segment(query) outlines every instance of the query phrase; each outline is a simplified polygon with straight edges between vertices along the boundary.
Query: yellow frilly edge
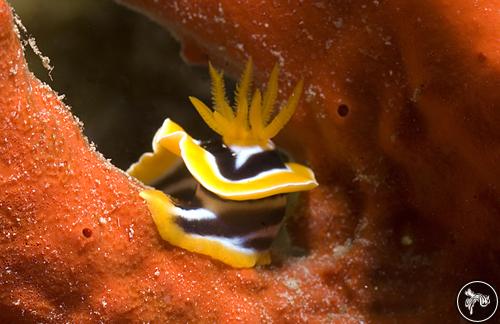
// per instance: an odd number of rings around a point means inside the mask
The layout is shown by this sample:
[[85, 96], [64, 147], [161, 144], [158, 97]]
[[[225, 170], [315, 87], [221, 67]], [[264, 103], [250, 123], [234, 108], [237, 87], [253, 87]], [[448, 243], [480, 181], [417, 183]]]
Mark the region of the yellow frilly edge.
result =
[[180, 155], [191, 174], [205, 188], [223, 198], [234, 200], [249, 200], [263, 198], [278, 194], [309, 190], [317, 186], [314, 174], [308, 167], [295, 163], [286, 163], [287, 169], [277, 170], [256, 177], [236, 181], [230, 180], [222, 176], [217, 168], [215, 159], [212, 154], [199, 145], [199, 142], [190, 137], [181, 127], [168, 118], [155, 136], [153, 142], [154, 153], [145, 153], [137, 163], [133, 164], [127, 172], [145, 183], [150, 184], [166, 173], [176, 161], [176, 156]]
[[131, 165], [126, 172], [133, 177], [148, 185], [152, 185], [170, 172], [179, 161], [180, 151], [174, 147], [167, 149], [159, 144], [159, 140], [166, 136], [174, 134], [179, 130], [185, 132], [178, 125], [170, 121], [170, 119], [166, 119], [155, 135], [152, 142], [153, 152], [144, 153], [137, 162]]
[[214, 159], [212, 155], [187, 137], [186, 140], [180, 143], [183, 159], [191, 174], [208, 190], [225, 199], [242, 201], [247, 200], [259, 199], [279, 194], [288, 193], [313, 189], [318, 185], [311, 169], [296, 163], [286, 163], [287, 169], [274, 170], [266, 174], [248, 179], [234, 181], [224, 178], [214, 166]]
[[146, 202], [161, 237], [171, 244], [195, 253], [203, 254], [236, 268], [249, 268], [258, 265], [262, 265], [269, 264], [271, 260], [269, 252], [245, 252], [231, 249], [219, 242], [205, 238], [201, 236], [192, 235], [183, 231], [175, 222], [174, 205], [167, 195], [160, 191], [156, 190], [144, 190], [139, 194]]

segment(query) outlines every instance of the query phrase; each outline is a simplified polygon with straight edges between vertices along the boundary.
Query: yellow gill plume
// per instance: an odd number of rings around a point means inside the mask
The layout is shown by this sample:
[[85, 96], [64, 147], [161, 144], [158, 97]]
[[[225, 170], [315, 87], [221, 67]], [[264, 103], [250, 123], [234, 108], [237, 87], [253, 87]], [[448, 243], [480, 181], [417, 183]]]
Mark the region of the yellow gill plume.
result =
[[271, 118], [278, 93], [278, 78], [279, 70], [276, 64], [270, 75], [266, 90], [263, 96], [259, 90], [255, 91], [249, 104], [249, 95], [251, 91], [252, 73], [252, 60], [249, 59], [243, 72], [235, 92], [235, 109], [231, 108], [226, 98], [223, 76], [222, 72], [218, 72], [210, 63], [209, 68], [212, 84], [212, 93], [214, 110], [210, 109], [201, 101], [194, 97], [189, 97], [191, 102], [208, 126], [223, 137], [225, 145], [250, 146], [259, 145], [263, 147], [269, 147], [269, 140], [281, 130], [291, 118], [298, 104], [303, 86], [302, 79], [298, 82], [287, 102], [273, 118]]

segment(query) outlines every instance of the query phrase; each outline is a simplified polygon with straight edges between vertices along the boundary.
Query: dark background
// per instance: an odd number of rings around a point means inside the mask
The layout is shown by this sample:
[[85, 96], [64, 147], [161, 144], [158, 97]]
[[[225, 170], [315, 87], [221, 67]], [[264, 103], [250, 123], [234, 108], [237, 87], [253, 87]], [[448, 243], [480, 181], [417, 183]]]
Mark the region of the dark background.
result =
[[[53, 68], [51, 81], [46, 70], [28, 45], [24, 47], [30, 70], [39, 78], [65, 97], [64, 101], [84, 124], [84, 132], [102, 154], [118, 167], [125, 169], [144, 152], [151, 150], [151, 141], [155, 131], [159, 128], [166, 117], [170, 117], [198, 138], [207, 137], [210, 133], [188, 100], [188, 95], [193, 95], [208, 103], [210, 93], [207, 67], [196, 67], [186, 64], [179, 55], [180, 48], [178, 42], [165, 30], [144, 16], [134, 12], [111, 1], [81, 0], [62, 1], [58, 0], [10, 0], [11, 4], [44, 55], [50, 57]], [[229, 85], [230, 90], [235, 85]]]

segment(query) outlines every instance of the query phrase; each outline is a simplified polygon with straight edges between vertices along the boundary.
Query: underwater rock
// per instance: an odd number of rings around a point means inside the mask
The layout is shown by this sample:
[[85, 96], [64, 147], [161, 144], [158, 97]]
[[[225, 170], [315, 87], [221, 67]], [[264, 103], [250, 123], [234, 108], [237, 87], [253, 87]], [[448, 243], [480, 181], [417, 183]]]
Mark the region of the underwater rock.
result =
[[[142, 12], [169, 29], [184, 45], [184, 57], [198, 63], [203, 56], [238, 74], [247, 55], [252, 57], [258, 69], [256, 76], [263, 82], [267, 76], [263, 74], [277, 61], [287, 77], [283, 79], [289, 87], [300, 77], [304, 77], [305, 101], [277, 142], [308, 162], [317, 175], [319, 188], [303, 196], [301, 211], [290, 226], [293, 239], [310, 251], [309, 261], [327, 260], [321, 281], [330, 285], [332, 294], [347, 298], [351, 307], [361, 309], [366, 318], [419, 321], [458, 318], [453, 301], [459, 287], [469, 280], [480, 277], [499, 286], [500, 254], [497, 239], [500, 232], [500, 113], [497, 109], [500, 101], [500, 52], [498, 48], [500, 5], [485, 1], [393, 1], [170, 1], [120, 0], [125, 4]], [[345, 307], [341, 302], [330, 308], [335, 312]], [[305, 285], [304, 291], [314, 290], [314, 285]], [[301, 310], [308, 312], [311, 308], [304, 305]]]
[[499, 26], [499, 5], [489, 1], [411, 1], [387, 3], [382, 1], [315, 2], [261, 1], [121, 1], [140, 9], [170, 29], [184, 42], [184, 57], [200, 63], [205, 56], [236, 75], [242, 68], [248, 54], [257, 65], [256, 78], [263, 83], [276, 60], [282, 66], [285, 95], [300, 77], [304, 77], [305, 100], [277, 142], [315, 170], [320, 187], [301, 197], [288, 225], [292, 243], [306, 252], [302, 257], [285, 256], [271, 267], [237, 270], [205, 257], [168, 245], [161, 240], [144, 202], [138, 195], [142, 187], [102, 158], [86, 141], [75, 118], [49, 87], [42, 84], [28, 71], [7, 2], [0, 0], [0, 322], [185, 321], [301, 322], [418, 321], [456, 321], [459, 316], [454, 304], [457, 291], [467, 281], [478, 278], [500, 287], [499, 217], [500, 140], [499, 127], [500, 77]]

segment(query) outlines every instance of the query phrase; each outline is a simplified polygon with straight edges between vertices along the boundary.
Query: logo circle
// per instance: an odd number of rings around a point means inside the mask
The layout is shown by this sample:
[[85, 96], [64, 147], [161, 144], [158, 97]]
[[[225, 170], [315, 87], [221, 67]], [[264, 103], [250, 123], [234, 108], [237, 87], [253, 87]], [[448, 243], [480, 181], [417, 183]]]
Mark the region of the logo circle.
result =
[[471, 281], [463, 286], [460, 290], [457, 296], [457, 307], [462, 317], [471, 322], [477, 323], [486, 321], [494, 315], [498, 306], [498, 296], [494, 288], [489, 284], [483, 281]]

